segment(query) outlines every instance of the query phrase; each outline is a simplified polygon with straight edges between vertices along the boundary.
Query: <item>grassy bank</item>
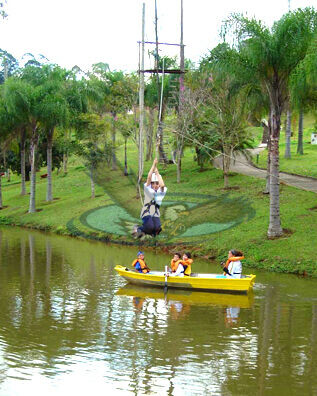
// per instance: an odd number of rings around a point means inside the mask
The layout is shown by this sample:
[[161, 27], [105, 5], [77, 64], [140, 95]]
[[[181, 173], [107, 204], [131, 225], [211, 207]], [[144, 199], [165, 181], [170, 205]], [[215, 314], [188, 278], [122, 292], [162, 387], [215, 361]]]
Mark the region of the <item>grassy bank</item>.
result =
[[[240, 249], [245, 253], [247, 266], [282, 272], [317, 275], [317, 265], [315, 259], [315, 243], [317, 236], [316, 222], [317, 218], [317, 199], [316, 194], [299, 190], [288, 186], [281, 185], [281, 209], [282, 225], [287, 231], [284, 237], [276, 240], [268, 240], [266, 236], [269, 218], [269, 197], [262, 194], [265, 181], [236, 174], [230, 175], [231, 190], [223, 191], [222, 171], [211, 168], [210, 164], [202, 173], [193, 160], [194, 152], [187, 150], [183, 161], [181, 185], [176, 183], [176, 167], [172, 164], [161, 170], [169, 192], [164, 200], [168, 203], [162, 210], [164, 234], [158, 241], [164, 251], [169, 250], [190, 248], [196, 256], [219, 260], [225, 258], [230, 247]], [[95, 200], [90, 198], [90, 183], [85, 168], [73, 157], [67, 176], [54, 174], [53, 183], [55, 200], [51, 203], [45, 202], [46, 182], [38, 174], [37, 195], [37, 214], [27, 214], [29, 196], [21, 197], [18, 177], [14, 176], [11, 183], [3, 183], [4, 205], [8, 206], [0, 212], [0, 223], [11, 224], [52, 231], [61, 234], [115, 241], [121, 243], [136, 243], [131, 237], [129, 230], [134, 221], [138, 219], [141, 203], [136, 197], [133, 173], [137, 171], [136, 149], [131, 143], [129, 147], [129, 155], [130, 177], [124, 177], [120, 168], [114, 172], [104, 166], [100, 167], [96, 176], [97, 184]], [[109, 214], [115, 215], [118, 208], [125, 213], [120, 224], [115, 228], [111, 228], [114, 220]], [[118, 154], [119, 163], [123, 161], [123, 151], [119, 147]], [[154, 240], [145, 240], [138, 243], [152, 245]], [[145, 163], [145, 171], [149, 169], [151, 163]], [[207, 225], [209, 231], [204, 230], [203, 224]], [[113, 233], [108, 230], [120, 230]], [[192, 234], [186, 233], [189, 228]]]
[[[282, 171], [305, 176], [317, 178], [317, 145], [311, 145], [311, 134], [314, 129], [313, 127], [314, 123], [314, 118], [310, 115], [305, 116], [304, 123], [303, 147], [304, 155], [297, 154], [297, 132], [294, 128], [296, 125], [292, 127], [295, 132], [291, 138], [291, 158], [289, 159], [284, 158], [285, 150], [285, 134], [283, 130], [281, 133], [280, 146], [280, 170]], [[257, 165], [262, 168], [266, 168], [267, 160], [267, 149], [260, 154], [257, 163], [256, 158], [253, 159], [256, 164]]]

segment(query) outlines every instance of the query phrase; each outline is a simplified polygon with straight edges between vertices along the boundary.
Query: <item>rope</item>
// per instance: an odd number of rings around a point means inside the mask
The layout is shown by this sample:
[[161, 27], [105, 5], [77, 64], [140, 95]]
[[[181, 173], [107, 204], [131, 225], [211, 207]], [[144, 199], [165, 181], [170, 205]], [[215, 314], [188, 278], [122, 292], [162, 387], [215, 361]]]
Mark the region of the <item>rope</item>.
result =
[[144, 204], [143, 198], [141, 193], [140, 184], [141, 183], [138, 183], [138, 187], [139, 195], [141, 202], [143, 208]]

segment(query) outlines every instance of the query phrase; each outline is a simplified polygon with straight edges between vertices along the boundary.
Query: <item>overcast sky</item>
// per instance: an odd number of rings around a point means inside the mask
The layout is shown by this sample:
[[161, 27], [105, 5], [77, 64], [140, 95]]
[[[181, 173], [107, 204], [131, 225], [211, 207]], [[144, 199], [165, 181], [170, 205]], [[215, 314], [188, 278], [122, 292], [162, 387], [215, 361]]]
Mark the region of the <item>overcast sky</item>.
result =
[[[6, 9], [9, 18], [0, 22], [0, 48], [5, 49], [17, 58], [21, 57], [24, 53], [43, 54], [51, 61], [65, 67], [70, 68], [77, 65], [86, 71], [93, 63], [104, 62], [109, 64], [111, 69], [120, 69], [128, 71], [136, 70], [138, 66], [138, 46], [137, 41], [141, 39], [142, 2], [146, 4], [146, 40], [155, 41], [154, 20], [154, 0], [7, 0]], [[232, 12], [241, 12], [261, 20], [270, 25], [288, 11], [289, 0], [184, 0], [184, 30], [185, 56], [196, 62], [219, 42], [219, 31], [223, 20]], [[180, 39], [180, 0], [157, 0], [158, 12], [159, 41], [163, 42], [178, 43]], [[290, 0], [291, 9], [317, 5], [317, 0]], [[161, 55], [178, 55], [177, 47], [160, 47]], [[150, 57], [146, 54], [146, 60], [150, 67]], [[147, 45], [146, 50], [154, 49]]]

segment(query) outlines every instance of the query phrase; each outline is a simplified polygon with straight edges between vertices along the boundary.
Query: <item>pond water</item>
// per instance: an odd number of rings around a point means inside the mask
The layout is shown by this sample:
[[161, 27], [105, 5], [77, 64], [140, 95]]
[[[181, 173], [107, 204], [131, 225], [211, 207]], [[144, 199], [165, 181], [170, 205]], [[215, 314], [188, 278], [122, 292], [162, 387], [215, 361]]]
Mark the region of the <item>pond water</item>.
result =
[[[0, 229], [0, 395], [11, 396], [63, 395], [67, 392], [77, 395], [103, 395], [108, 394], [129, 395], [155, 394], [167, 395], [317, 395], [317, 281], [293, 276], [258, 272], [254, 292], [246, 296], [193, 292], [169, 291], [166, 295], [158, 289], [129, 287], [113, 270], [115, 264], [130, 265], [138, 248], [109, 245], [5, 227]], [[171, 258], [158, 252], [146, 252], [146, 259], [152, 269], [162, 269]], [[205, 261], [195, 260], [194, 267], [195, 272], [220, 272], [220, 268]]]

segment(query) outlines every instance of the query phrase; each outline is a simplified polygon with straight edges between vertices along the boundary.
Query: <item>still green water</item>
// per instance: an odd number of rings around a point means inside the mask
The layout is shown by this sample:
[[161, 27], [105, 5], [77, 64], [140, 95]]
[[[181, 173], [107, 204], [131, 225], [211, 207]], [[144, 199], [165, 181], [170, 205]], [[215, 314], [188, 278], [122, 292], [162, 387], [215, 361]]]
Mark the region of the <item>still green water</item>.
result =
[[[317, 281], [292, 276], [258, 272], [254, 293], [247, 296], [238, 296], [208, 293], [168, 292], [166, 296], [158, 289], [128, 287], [113, 269], [116, 264], [129, 265], [135, 257], [136, 248], [108, 245], [11, 228], [0, 228], [0, 396], [75, 395], [157, 395], [317, 395]], [[146, 252], [146, 259], [152, 269], [163, 268], [171, 258], [154, 252]], [[193, 269], [198, 272], [220, 272], [220, 267], [196, 259]]]

